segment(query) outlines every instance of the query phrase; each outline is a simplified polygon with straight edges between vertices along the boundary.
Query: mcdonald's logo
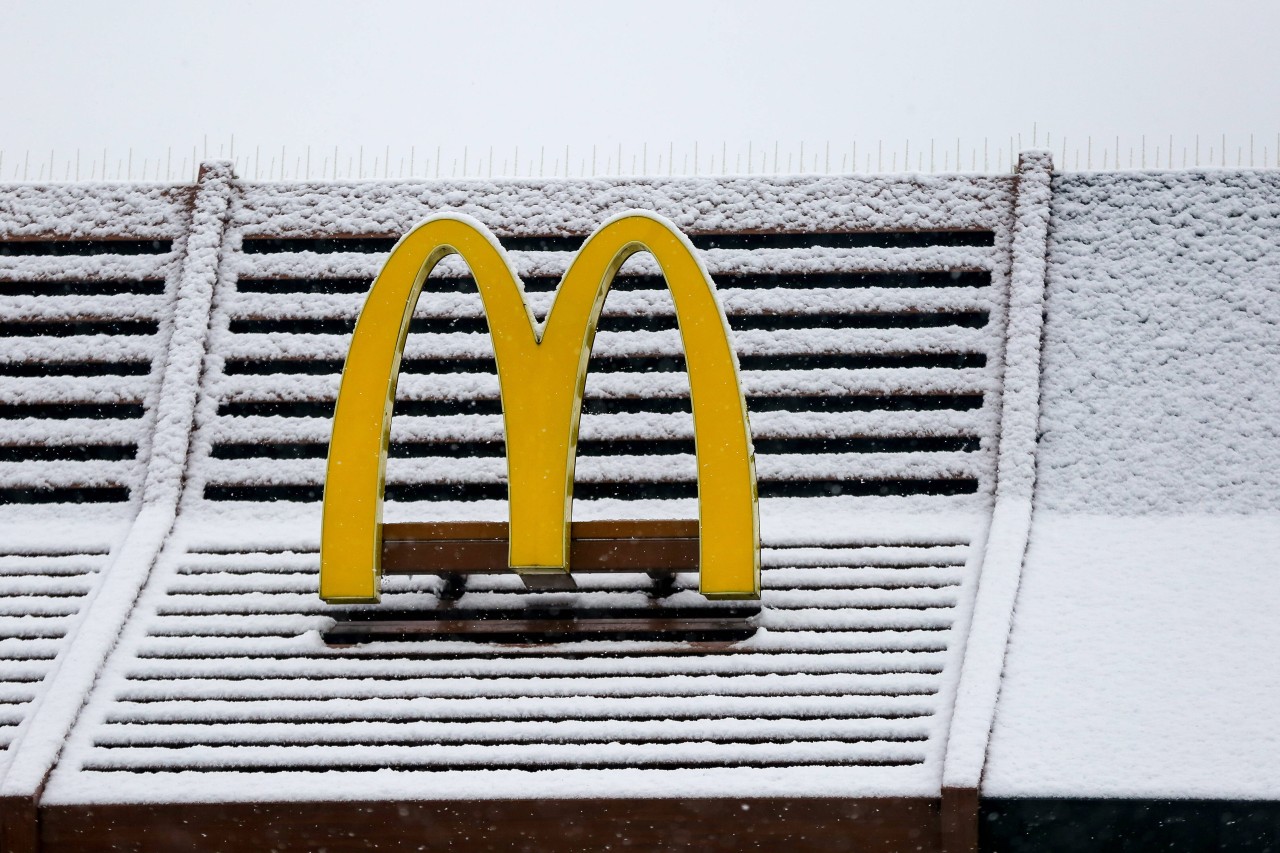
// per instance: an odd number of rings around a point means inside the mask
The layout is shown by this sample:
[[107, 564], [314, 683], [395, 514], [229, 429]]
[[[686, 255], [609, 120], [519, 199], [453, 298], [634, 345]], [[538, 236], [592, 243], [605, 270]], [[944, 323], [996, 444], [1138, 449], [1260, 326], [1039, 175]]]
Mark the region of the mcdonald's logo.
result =
[[526, 302], [523, 287], [496, 238], [478, 220], [455, 214], [434, 215], [398, 241], [370, 290], [356, 324], [337, 396], [324, 493], [321, 551], [320, 596], [327, 602], [376, 602], [379, 598], [383, 541], [382, 509], [386, 458], [400, 362], [415, 305], [432, 269], [445, 257], [457, 253], [467, 262], [480, 293], [496, 357], [507, 454], [509, 517], [508, 567], [526, 578], [571, 572], [570, 531], [577, 437], [588, 363], [603, 303], [618, 269], [630, 256], [646, 250], [656, 259], [673, 299], [686, 358], [694, 423], [699, 498], [698, 561], [701, 594], [710, 598], [751, 599], [759, 598], [759, 529], [754, 458], [746, 408], [727, 322], [710, 278], [688, 239], [668, 220], [648, 212], [628, 212], [609, 220], [588, 238], [564, 275], [544, 324], [539, 328]]

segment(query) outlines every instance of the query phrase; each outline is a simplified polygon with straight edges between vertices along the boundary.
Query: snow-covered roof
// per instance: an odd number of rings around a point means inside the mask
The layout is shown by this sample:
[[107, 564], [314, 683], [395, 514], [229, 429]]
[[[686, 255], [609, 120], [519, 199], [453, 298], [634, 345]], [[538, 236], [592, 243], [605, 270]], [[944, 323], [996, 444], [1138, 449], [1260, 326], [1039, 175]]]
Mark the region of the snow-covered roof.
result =
[[1275, 800], [1280, 797], [1280, 744], [1275, 733], [1280, 683], [1270, 659], [1280, 634], [1280, 383], [1280, 173], [1270, 172], [1062, 176], [1054, 179], [1035, 512], [985, 778], [985, 790], [994, 796], [1186, 797]]
[[[1248, 645], [1265, 637], [1277, 506], [1275, 439], [1280, 180], [1275, 173], [1127, 173], [1050, 178], [1048, 156], [1030, 153], [1016, 175], [251, 184], [210, 163], [196, 187], [0, 187], [0, 339], [1, 550], [4, 718], [0, 794], [69, 807], [104, 803], [626, 797], [939, 797], [944, 790], [983, 790], [994, 796], [1222, 791], [1224, 796], [1264, 796], [1276, 751], [1262, 734], [1272, 686], [1234, 678]], [[577, 241], [609, 216], [634, 207], [660, 212], [691, 235], [716, 283], [732, 327], [758, 455], [765, 587], [752, 638], [728, 644], [621, 641], [519, 646], [446, 640], [332, 646], [322, 638], [335, 615], [374, 608], [511, 613], [538, 606], [664, 609], [704, 605], [691, 575], [658, 601], [644, 576], [581, 576], [578, 592], [530, 592], [513, 576], [472, 577], [461, 600], [442, 602], [440, 578], [387, 578], [382, 605], [324, 605], [316, 595], [320, 497], [331, 406], [360, 298], [398, 234], [440, 209], [471, 214], [499, 234], [541, 315]], [[574, 518], [695, 517], [692, 425], [671, 301], [643, 256], [630, 260], [606, 306], [586, 391]], [[502, 519], [506, 512], [497, 384], [479, 303], [460, 263], [446, 262], [424, 290], [408, 342], [387, 471], [387, 521]], [[1212, 738], [1179, 738], [1227, 707], [1244, 717]], [[104, 254], [61, 254], [70, 240], [133, 239]], [[1170, 737], [1186, 751], [1167, 786], [1138, 784], [1170, 763]], [[1213, 564], [1209, 535], [1236, 549], [1240, 567]], [[91, 337], [50, 327], [72, 322], [116, 324]], [[1168, 662], [1166, 635], [1183, 643], [1184, 657]], [[51, 443], [76, 446], [70, 462], [45, 449]], [[128, 406], [83, 419], [85, 405]], [[110, 372], [98, 364], [150, 364]]]

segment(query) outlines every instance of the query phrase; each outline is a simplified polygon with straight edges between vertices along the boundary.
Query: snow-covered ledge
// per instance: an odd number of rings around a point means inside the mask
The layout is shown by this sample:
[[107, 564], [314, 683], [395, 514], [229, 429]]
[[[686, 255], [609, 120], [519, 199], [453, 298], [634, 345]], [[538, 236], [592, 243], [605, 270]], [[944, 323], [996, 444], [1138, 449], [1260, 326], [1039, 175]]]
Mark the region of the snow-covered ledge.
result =
[[982, 560], [977, 591], [950, 728], [943, 771], [944, 813], [969, 803], [976, 812], [977, 795], [998, 694], [1000, 678], [1030, 526], [1035, 476], [1035, 453], [1040, 391], [1040, 365], [1052, 164], [1049, 152], [1027, 152], [1020, 155], [1011, 261], [1009, 306], [995, 505]]

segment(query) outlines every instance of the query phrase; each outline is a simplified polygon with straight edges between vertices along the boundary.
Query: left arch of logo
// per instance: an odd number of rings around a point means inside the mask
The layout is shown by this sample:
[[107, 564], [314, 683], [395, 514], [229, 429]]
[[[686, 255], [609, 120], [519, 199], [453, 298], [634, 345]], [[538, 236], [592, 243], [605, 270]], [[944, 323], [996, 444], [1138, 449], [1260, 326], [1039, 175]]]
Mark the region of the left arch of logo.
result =
[[383, 496], [387, 447], [400, 363], [414, 307], [429, 273], [446, 256], [459, 253], [468, 264], [479, 289], [496, 356], [507, 450], [510, 531], [509, 566], [519, 573], [567, 572], [577, 434], [586, 372], [601, 308], [618, 269], [633, 254], [647, 250], [657, 261], [673, 297], [689, 374], [697, 456], [700, 544], [700, 592], [711, 598], [750, 599], [759, 597], [759, 528], [754, 459], [748, 420], [727, 322], [710, 279], [688, 240], [670, 221], [649, 212], [630, 212], [609, 220], [587, 239], [560, 284], [545, 324], [540, 330], [529, 312], [522, 285], [496, 238], [478, 220], [455, 214], [440, 214], [415, 227], [398, 242], [372, 286], [357, 321], [336, 402], [323, 502], [320, 596], [330, 602], [373, 602], [379, 600]]

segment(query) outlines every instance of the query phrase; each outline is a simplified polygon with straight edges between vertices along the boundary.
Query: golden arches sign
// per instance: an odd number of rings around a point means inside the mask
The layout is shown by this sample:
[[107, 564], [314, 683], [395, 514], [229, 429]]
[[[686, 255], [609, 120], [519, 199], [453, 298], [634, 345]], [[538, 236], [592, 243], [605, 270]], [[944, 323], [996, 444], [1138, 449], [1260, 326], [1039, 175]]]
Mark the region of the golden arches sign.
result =
[[759, 533], [754, 458], [746, 410], [726, 319], [709, 277], [687, 238], [663, 217], [633, 211], [606, 222], [585, 242], [560, 284], [545, 322], [540, 330], [526, 304], [523, 287], [495, 237], [478, 220], [446, 213], [423, 222], [399, 240], [372, 286], [356, 324], [336, 404], [324, 496], [321, 550], [320, 596], [330, 602], [374, 602], [379, 598], [385, 463], [400, 362], [414, 307], [428, 275], [442, 258], [458, 253], [467, 263], [479, 288], [495, 351], [507, 449], [510, 569], [522, 574], [569, 572], [569, 538], [577, 436], [587, 367], [602, 305], [618, 268], [633, 254], [646, 250], [656, 258], [673, 298], [686, 356], [694, 421], [699, 496], [700, 592], [711, 598], [757, 598], [759, 594]]

